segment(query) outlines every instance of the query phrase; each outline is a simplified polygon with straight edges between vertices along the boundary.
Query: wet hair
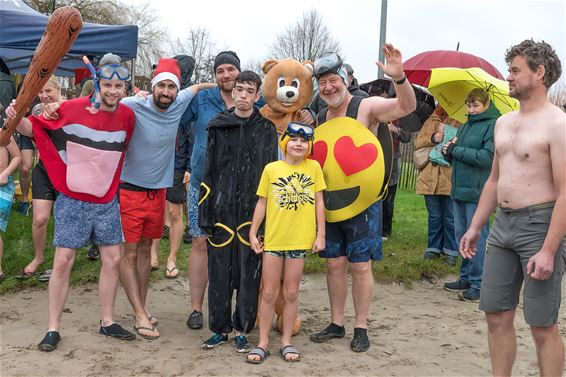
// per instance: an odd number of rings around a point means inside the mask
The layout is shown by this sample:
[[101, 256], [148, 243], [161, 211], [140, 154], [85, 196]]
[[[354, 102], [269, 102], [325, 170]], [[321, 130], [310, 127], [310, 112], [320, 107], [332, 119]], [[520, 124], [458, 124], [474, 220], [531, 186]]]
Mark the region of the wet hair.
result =
[[484, 89], [480, 88], [476, 88], [476, 89], [471, 90], [467, 97], [465, 102], [466, 104], [475, 102], [476, 100], [484, 105], [486, 105], [489, 99], [489, 94]]
[[510, 65], [513, 59], [518, 56], [524, 57], [531, 71], [535, 72], [539, 65], [542, 65], [545, 69], [543, 80], [544, 85], [548, 88], [554, 84], [558, 80], [561, 75], [561, 62], [553, 48], [547, 43], [543, 41], [539, 42], [536, 42], [532, 39], [522, 41], [520, 44], [512, 46], [506, 51], [505, 58], [506, 63]]
[[246, 70], [241, 72], [240, 72], [236, 78], [236, 84], [241, 83], [239, 84], [246, 83], [254, 85], [255, 85], [258, 92], [261, 85], [261, 79], [259, 75], [252, 71]]

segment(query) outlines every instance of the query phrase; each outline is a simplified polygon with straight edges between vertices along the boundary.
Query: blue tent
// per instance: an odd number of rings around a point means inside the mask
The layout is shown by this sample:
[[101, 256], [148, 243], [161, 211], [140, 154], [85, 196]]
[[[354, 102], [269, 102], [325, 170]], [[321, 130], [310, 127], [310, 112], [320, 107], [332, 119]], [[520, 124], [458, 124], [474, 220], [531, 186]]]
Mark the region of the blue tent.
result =
[[[0, 0], [0, 56], [5, 62], [12, 74], [19, 73], [26, 73], [31, 58], [44, 33], [49, 17], [34, 10], [20, 0]], [[83, 27], [77, 39], [59, 66], [55, 74], [62, 76], [73, 76], [75, 68], [83, 68], [82, 55], [86, 55], [99, 58], [108, 52], [114, 53], [126, 60], [136, 58], [137, 48], [138, 26], [103, 25], [88, 23], [83, 23]]]

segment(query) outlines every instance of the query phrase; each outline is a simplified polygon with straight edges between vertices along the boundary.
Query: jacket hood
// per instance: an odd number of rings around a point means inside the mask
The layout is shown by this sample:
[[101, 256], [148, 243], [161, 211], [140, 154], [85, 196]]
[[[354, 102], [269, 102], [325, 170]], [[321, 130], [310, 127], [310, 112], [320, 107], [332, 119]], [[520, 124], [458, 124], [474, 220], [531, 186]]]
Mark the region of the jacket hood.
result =
[[479, 114], [469, 115], [468, 114], [468, 119], [470, 122], [474, 122], [492, 119], [498, 119], [501, 115], [501, 114], [494, 104], [493, 101], [490, 101], [490, 107], [485, 111]]

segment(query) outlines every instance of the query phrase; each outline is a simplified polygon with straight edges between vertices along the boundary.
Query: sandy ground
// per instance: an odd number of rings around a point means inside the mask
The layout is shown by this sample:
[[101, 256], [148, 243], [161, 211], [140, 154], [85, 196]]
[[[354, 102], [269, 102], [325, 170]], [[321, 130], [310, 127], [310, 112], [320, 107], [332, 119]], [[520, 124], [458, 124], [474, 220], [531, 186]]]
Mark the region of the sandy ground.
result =
[[[286, 363], [278, 356], [279, 340], [277, 333], [272, 333], [271, 356], [262, 366], [244, 363], [244, 356], [235, 352], [230, 343], [208, 351], [200, 350], [200, 344], [209, 334], [208, 329], [190, 330], [185, 326], [188, 309], [188, 283], [183, 279], [158, 281], [152, 285], [150, 300], [152, 311], [159, 321], [160, 340], [150, 341], [139, 338], [129, 342], [115, 340], [98, 335], [98, 306], [97, 287], [93, 285], [75, 287], [71, 290], [63, 317], [62, 340], [56, 352], [40, 353], [35, 346], [43, 337], [47, 320], [47, 290], [31, 290], [0, 296], [0, 376], [179, 376], [184, 375], [207, 376], [300, 376], [358, 375], [385, 376], [485, 376], [490, 374], [490, 364], [487, 349], [486, 327], [483, 316], [475, 304], [460, 302], [455, 294], [441, 290], [443, 281], [415, 283], [411, 288], [395, 285], [376, 285], [369, 332], [372, 346], [368, 353], [356, 354], [349, 349], [354, 323], [352, 304], [349, 297], [346, 315], [347, 337], [324, 344], [311, 343], [307, 335], [324, 327], [329, 319], [329, 307], [324, 275], [304, 276], [300, 297], [300, 313], [303, 319], [303, 330], [295, 339], [294, 344], [303, 354], [300, 363]], [[516, 376], [538, 376], [534, 346], [519, 309], [516, 321], [518, 340], [518, 352], [514, 372]], [[117, 321], [131, 329], [133, 316], [122, 288], [120, 287], [116, 304]], [[560, 313], [561, 333], [566, 339], [566, 314], [563, 308]], [[258, 334], [255, 329], [249, 339], [256, 343]]]

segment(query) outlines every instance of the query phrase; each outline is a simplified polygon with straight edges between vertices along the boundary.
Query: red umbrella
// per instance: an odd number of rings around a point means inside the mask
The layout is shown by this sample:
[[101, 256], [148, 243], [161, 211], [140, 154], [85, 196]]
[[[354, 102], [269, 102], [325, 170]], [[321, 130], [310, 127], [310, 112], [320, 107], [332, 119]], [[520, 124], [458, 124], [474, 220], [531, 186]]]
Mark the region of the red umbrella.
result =
[[432, 51], [427, 51], [416, 55], [403, 63], [405, 73], [410, 83], [428, 87], [431, 69], [436, 68], [466, 68], [479, 67], [491, 75], [499, 79], [504, 80], [504, 78], [498, 70], [491, 64], [482, 58], [471, 54], [458, 51], [446, 50], [436, 50]]

